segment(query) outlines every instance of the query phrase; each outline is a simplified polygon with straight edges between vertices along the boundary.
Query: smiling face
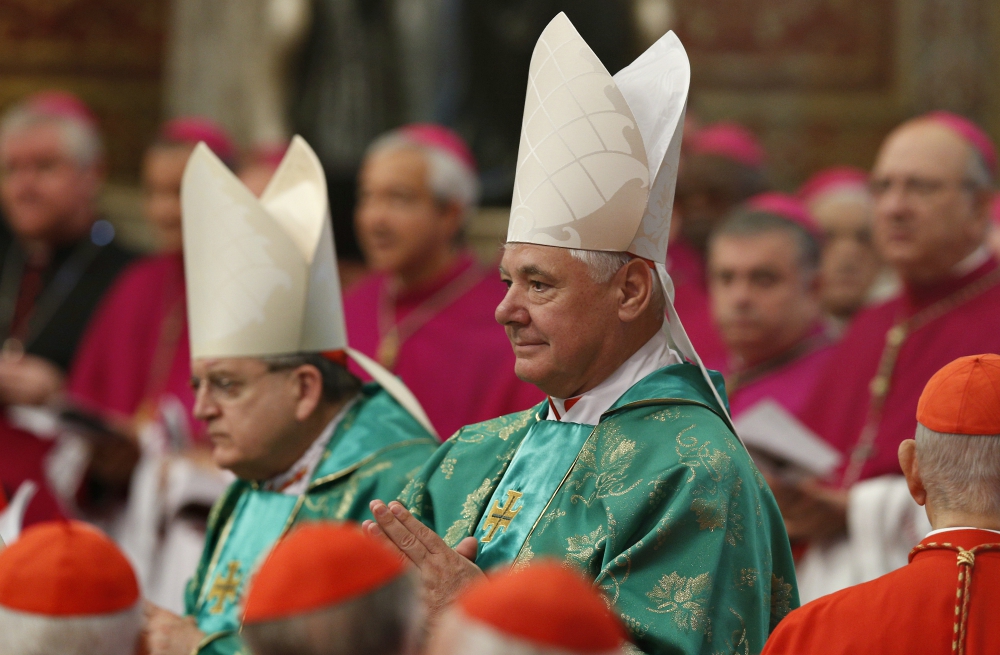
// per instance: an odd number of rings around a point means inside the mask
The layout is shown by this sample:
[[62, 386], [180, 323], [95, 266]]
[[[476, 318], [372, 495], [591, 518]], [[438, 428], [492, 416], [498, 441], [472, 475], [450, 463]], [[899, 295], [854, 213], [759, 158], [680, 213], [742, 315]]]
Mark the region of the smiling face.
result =
[[897, 270], [904, 279], [912, 282], [927, 283], [947, 277], [955, 265], [985, 241], [989, 193], [973, 190], [969, 176], [970, 146], [948, 128], [929, 121], [918, 120], [904, 125], [889, 136], [881, 149], [872, 172], [872, 188], [875, 199], [874, 241], [885, 261]]
[[627, 264], [606, 283], [593, 281], [586, 264], [574, 258], [568, 249], [527, 244], [507, 244], [500, 266], [500, 274], [509, 291], [495, 312], [496, 321], [504, 326], [516, 357], [515, 372], [520, 379], [535, 385], [548, 395], [559, 398], [569, 398], [589, 390], [601, 382], [648, 339], [663, 320], [649, 315], [651, 279], [644, 263], [637, 259]]
[[303, 388], [298, 369], [271, 371], [262, 360], [251, 358], [229, 358], [225, 359], [199, 359], [192, 362], [192, 385], [196, 395], [194, 415], [206, 423], [207, 433], [212, 443], [214, 460], [218, 466], [230, 470], [242, 479], [259, 480], [271, 478], [288, 469], [302, 454], [316, 435], [302, 432], [303, 420], [310, 415], [318, 402], [318, 391], [310, 403], [303, 404]]
[[809, 275], [800, 264], [797, 243], [788, 232], [774, 230], [750, 235], [720, 234], [710, 242], [708, 269], [713, 316], [729, 351], [742, 359], [745, 365], [753, 365], [782, 353], [808, 335], [818, 317], [818, 290], [814, 275]]

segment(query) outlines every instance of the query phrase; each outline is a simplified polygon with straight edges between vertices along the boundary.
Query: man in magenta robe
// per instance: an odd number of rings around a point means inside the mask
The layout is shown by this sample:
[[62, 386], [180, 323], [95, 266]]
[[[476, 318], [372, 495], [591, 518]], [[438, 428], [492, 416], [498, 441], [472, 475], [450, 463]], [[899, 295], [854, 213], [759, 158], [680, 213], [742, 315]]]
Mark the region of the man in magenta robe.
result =
[[674, 221], [667, 266], [675, 287], [674, 304], [697, 351], [708, 368], [725, 371], [728, 357], [726, 347], [712, 320], [706, 281], [705, 258], [709, 235], [737, 206], [765, 189], [764, 170], [766, 154], [756, 137], [744, 127], [734, 123], [720, 122], [694, 132], [685, 142], [685, 153], [680, 168], [675, 199]]
[[[884, 509], [906, 493], [897, 458], [898, 445], [914, 433], [916, 404], [924, 385], [937, 370], [960, 356], [1000, 350], [1000, 269], [986, 245], [991, 190], [997, 171], [997, 154], [988, 136], [971, 122], [954, 114], [935, 112], [904, 123], [886, 138], [872, 172], [871, 187], [875, 199], [874, 238], [881, 255], [903, 280], [903, 291], [897, 298], [863, 311], [854, 320], [833, 355], [802, 415], [805, 423], [844, 454], [845, 462], [830, 485], [803, 484], [793, 489], [775, 489], [791, 537], [807, 539], [834, 538], [854, 541], [893, 526], [898, 534], [914, 521], [887, 517]], [[871, 558], [885, 562], [882, 571], [855, 555], [852, 574], [840, 577], [838, 587], [863, 582], [905, 563], [905, 553], [915, 543], [901, 544], [901, 559], [866, 548]], [[810, 597], [808, 575], [803, 578], [804, 596]], [[882, 491], [869, 494], [877, 482]]]
[[714, 319], [729, 352], [727, 387], [733, 418], [766, 399], [774, 400], [795, 416], [800, 413], [820, 372], [830, 357], [831, 350], [821, 322], [818, 228], [801, 203], [784, 194], [768, 193], [755, 197], [723, 223], [711, 236], [708, 251], [709, 287]]
[[532, 406], [543, 398], [536, 388], [519, 380], [513, 373], [514, 355], [502, 330], [498, 331], [494, 313], [506, 291], [493, 269], [482, 266], [460, 245], [463, 222], [474, 209], [478, 192], [474, 160], [465, 143], [455, 133], [435, 125], [410, 125], [381, 137], [371, 145], [360, 174], [356, 227], [367, 264], [376, 272], [353, 288], [344, 299], [347, 328], [352, 345], [398, 375], [415, 394], [440, 435], [448, 437], [460, 427]]

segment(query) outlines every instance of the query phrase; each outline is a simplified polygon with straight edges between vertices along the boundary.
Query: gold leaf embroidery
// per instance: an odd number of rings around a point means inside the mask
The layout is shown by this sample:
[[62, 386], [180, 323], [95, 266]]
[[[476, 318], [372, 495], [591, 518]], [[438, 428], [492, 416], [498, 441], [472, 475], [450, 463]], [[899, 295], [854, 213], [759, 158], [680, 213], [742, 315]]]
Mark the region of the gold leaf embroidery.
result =
[[742, 616], [730, 606], [729, 611], [735, 617], [739, 623], [739, 627], [734, 628], [723, 650], [715, 651], [713, 655], [749, 655], [750, 651], [747, 633], [746, 623]]
[[770, 607], [770, 630], [772, 631], [783, 618], [788, 615], [791, 610], [792, 584], [784, 582], [782, 577], [777, 576], [772, 573], [771, 582]]
[[454, 473], [455, 467], [458, 462], [458, 458], [447, 458], [442, 461], [440, 468], [440, 471], [444, 476], [446, 480], [450, 480]]
[[603, 525], [599, 525], [596, 529], [588, 534], [575, 536], [567, 538], [567, 548], [566, 561], [572, 563], [576, 563], [580, 568], [587, 569], [597, 550], [602, 544], [606, 538], [606, 536]]
[[551, 523], [567, 515], [566, 511], [559, 509], [552, 509], [540, 520], [538, 527], [534, 533], [534, 536], [539, 536], [544, 533]]
[[700, 529], [712, 531], [725, 528], [725, 542], [734, 546], [743, 539], [744, 527], [742, 514], [738, 510], [738, 503], [743, 484], [730, 455], [722, 450], [712, 448], [708, 440], [700, 443], [696, 436], [685, 437], [683, 431], [677, 438], [676, 452], [681, 460], [690, 470], [688, 483], [698, 480], [692, 492], [693, 499], [690, 508], [695, 513]]
[[758, 577], [758, 573], [756, 569], [750, 568], [745, 568], [740, 570], [736, 584], [736, 589], [750, 589], [756, 585]]
[[710, 629], [710, 619], [707, 608], [711, 589], [711, 580], [708, 572], [692, 577], [681, 576], [677, 571], [662, 577], [654, 588], [645, 595], [655, 604], [647, 609], [653, 613], [671, 614], [677, 628], [685, 632], [698, 631], [705, 633]]
[[627, 485], [628, 472], [639, 450], [635, 441], [626, 438], [620, 425], [613, 419], [599, 425], [596, 434], [587, 440], [580, 452], [569, 485], [579, 492], [587, 480], [594, 479], [594, 490], [588, 497], [578, 493], [571, 496], [571, 502], [581, 501], [589, 508], [596, 499], [623, 496], [642, 483], [641, 478]]
[[487, 478], [483, 480], [479, 487], [467, 496], [463, 504], [460, 516], [448, 529], [444, 536], [444, 540], [450, 547], [454, 547], [462, 539], [470, 535], [473, 528], [473, 523], [478, 519], [483, 502], [491, 493], [493, 484], [491, 479]]
[[512, 570], [519, 570], [527, 566], [535, 556], [529, 543], [526, 542], [518, 554], [512, 566]]
[[351, 476], [344, 488], [339, 505], [336, 510], [330, 518], [338, 519], [342, 519], [346, 517], [357, 495], [361, 482], [391, 468], [394, 464], [390, 461], [384, 461], [356, 472]]

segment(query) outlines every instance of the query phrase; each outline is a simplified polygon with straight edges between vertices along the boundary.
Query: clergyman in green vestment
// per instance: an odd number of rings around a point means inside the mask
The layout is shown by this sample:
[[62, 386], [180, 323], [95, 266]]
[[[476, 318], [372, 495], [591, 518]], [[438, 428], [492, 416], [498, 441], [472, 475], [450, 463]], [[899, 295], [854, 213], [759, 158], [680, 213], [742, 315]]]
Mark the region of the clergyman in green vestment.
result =
[[798, 602], [791, 551], [779, 511], [770, 491], [731, 427], [721, 376], [704, 370], [672, 306], [664, 263], [689, 72], [687, 57], [672, 32], [612, 79], [563, 14], [558, 15], [541, 35], [530, 69], [521, 150], [508, 235], [499, 271], [509, 290], [496, 312], [515, 350], [517, 376], [536, 385], [550, 397], [535, 408], [460, 429], [432, 457], [395, 503], [372, 502], [374, 521], [366, 529], [396, 545], [420, 569], [433, 620], [464, 586], [493, 568], [517, 566], [539, 558], [556, 558], [587, 573], [616, 607], [636, 648], [649, 653], [759, 653], [770, 631]]
[[[326, 519], [359, 521], [368, 516], [371, 499], [396, 496], [438, 446], [438, 440], [420, 405], [406, 387], [383, 368], [347, 346], [322, 168], [308, 144], [296, 137], [261, 200], [256, 199], [202, 143], [188, 161], [182, 187], [184, 250], [197, 417], [206, 422], [215, 462], [238, 476], [211, 512], [202, 559], [185, 595], [186, 618], [152, 606], [147, 612], [146, 641], [150, 655], [171, 653], [225, 655], [247, 652], [239, 637], [244, 592], [252, 575], [280, 537], [298, 522]], [[350, 356], [377, 381], [363, 386], [345, 367]]]

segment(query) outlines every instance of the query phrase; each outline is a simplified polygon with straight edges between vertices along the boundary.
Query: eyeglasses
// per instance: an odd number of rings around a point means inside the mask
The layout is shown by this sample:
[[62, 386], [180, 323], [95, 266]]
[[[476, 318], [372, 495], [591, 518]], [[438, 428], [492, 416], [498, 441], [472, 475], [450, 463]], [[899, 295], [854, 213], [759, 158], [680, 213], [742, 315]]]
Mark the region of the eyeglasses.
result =
[[204, 386], [207, 394], [214, 402], [229, 402], [239, 399], [242, 393], [264, 377], [277, 373], [286, 372], [295, 367], [282, 367], [270, 367], [261, 373], [248, 377], [222, 372], [217, 373], [213, 372], [208, 374], [205, 378], [192, 377], [190, 382], [192, 390], [197, 397], [201, 390]]
[[929, 178], [914, 176], [910, 176], [903, 178], [873, 178], [869, 184], [870, 190], [876, 200], [888, 194], [893, 188], [900, 188], [903, 197], [920, 198], [928, 198], [950, 187], [957, 187], [971, 191], [975, 189], [975, 182], [966, 178], [958, 180], [952, 180]]

